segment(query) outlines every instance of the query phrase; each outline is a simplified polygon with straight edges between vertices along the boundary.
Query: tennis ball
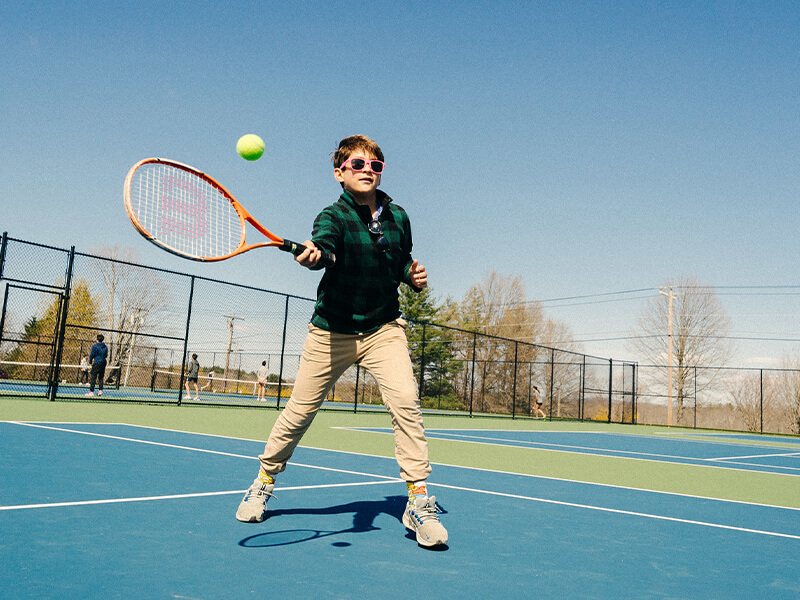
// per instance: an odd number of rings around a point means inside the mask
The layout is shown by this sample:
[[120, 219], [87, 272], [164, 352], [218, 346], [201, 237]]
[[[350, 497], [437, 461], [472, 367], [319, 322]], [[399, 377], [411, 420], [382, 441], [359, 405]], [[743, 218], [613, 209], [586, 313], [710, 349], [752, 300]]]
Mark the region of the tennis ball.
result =
[[236, 146], [238, 154], [243, 158], [250, 161], [258, 160], [264, 154], [265, 146], [263, 140], [258, 136], [254, 134], [246, 134], [239, 139]]

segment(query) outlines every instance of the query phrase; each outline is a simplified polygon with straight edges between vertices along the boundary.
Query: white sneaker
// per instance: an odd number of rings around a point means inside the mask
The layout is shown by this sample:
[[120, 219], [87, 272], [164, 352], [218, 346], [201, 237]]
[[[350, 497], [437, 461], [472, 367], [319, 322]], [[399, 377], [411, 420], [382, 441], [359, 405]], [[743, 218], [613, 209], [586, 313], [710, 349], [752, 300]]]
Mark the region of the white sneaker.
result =
[[103, 391], [101, 390], [100, 389], [97, 393], [98, 396], [102, 396], [103, 395]]
[[410, 498], [402, 519], [403, 524], [409, 529], [416, 532], [416, 540], [421, 546], [429, 547], [448, 544], [448, 533], [441, 523], [437, 513], [440, 512], [436, 504], [436, 496], [425, 497], [419, 496], [413, 502]]
[[94, 392], [90, 391], [85, 394], [87, 396], [94, 396]]
[[275, 497], [273, 493], [274, 488], [274, 484], [264, 484], [260, 480], [256, 479], [248, 489], [238, 508], [236, 515], [237, 520], [244, 522], [262, 522], [266, 517], [267, 507], [267, 503], [270, 497]]

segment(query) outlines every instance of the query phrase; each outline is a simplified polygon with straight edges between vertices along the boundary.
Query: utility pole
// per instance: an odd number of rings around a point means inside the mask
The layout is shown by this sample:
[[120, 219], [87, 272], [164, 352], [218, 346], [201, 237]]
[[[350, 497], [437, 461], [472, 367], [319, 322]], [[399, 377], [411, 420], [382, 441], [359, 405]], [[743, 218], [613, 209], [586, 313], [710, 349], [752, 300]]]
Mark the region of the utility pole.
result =
[[[233, 333], [234, 329], [234, 323], [236, 319], [245, 320], [240, 317], [224, 315], [225, 318], [229, 320], [227, 326], [229, 330], [229, 336], [226, 357], [224, 374], [223, 379], [228, 380], [230, 357], [232, 350]], [[226, 380], [223, 384], [223, 391], [224, 391], [226, 383]]]
[[673, 426], [673, 300], [676, 298], [671, 285], [668, 292], [663, 289], [658, 290], [660, 294], [668, 297], [668, 387], [668, 426]]

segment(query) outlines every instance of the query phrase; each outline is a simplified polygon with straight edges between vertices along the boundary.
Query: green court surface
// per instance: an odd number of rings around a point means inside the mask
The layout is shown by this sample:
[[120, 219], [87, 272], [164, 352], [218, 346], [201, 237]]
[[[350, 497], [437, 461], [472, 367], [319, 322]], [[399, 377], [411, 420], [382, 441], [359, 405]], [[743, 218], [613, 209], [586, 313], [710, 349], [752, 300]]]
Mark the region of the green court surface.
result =
[[[568, 441], [555, 445], [500, 445], [485, 436], [474, 436], [470, 439], [443, 439], [437, 435], [429, 435], [430, 458], [433, 463], [682, 494], [795, 508], [800, 508], [800, 457], [795, 457], [797, 468], [756, 471], [733, 464], [715, 462], [687, 464], [670, 460], [670, 456], [657, 450], [609, 456], [599, 452], [579, 451], [587, 445]], [[279, 413], [273, 409], [115, 404], [98, 402], [52, 402], [36, 399], [17, 399], [5, 397], [0, 401], [0, 421], [19, 421], [120, 423], [264, 441]], [[594, 446], [603, 445], [603, 434], [650, 438], [655, 445], [671, 439], [713, 444], [722, 441], [742, 456], [758, 455], [757, 448], [770, 447], [777, 454], [800, 453], [800, 438], [702, 432], [661, 427], [623, 425], [592, 422], [560, 422], [425, 415], [425, 426], [428, 431], [448, 430], [521, 431], [573, 434], [596, 434]], [[300, 445], [307, 447], [394, 457], [393, 436], [373, 433], [369, 429], [387, 429], [391, 426], [388, 414], [321, 411]]]

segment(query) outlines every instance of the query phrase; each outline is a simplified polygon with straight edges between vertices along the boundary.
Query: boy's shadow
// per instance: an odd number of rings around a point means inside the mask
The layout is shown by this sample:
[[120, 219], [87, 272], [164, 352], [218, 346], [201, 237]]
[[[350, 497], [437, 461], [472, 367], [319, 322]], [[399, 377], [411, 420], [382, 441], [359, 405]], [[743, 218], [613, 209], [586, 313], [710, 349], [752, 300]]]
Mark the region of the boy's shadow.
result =
[[[380, 514], [386, 514], [397, 519], [402, 525], [402, 517], [407, 501], [407, 496], [389, 496], [379, 501], [362, 501], [321, 508], [303, 508], [270, 510], [267, 515], [267, 520], [271, 522], [283, 516], [292, 515], [335, 515], [353, 512], [353, 522], [350, 528], [334, 531], [325, 531], [304, 529], [276, 530], [250, 536], [241, 540], [238, 545], [248, 548], [258, 548], [291, 545], [323, 537], [336, 536], [343, 534], [363, 533], [381, 530], [373, 525], [375, 520]], [[332, 546], [345, 547], [352, 545], [348, 542], [332, 542]], [[407, 531], [405, 538], [416, 541], [414, 532]], [[446, 545], [435, 549], [447, 549]]]

